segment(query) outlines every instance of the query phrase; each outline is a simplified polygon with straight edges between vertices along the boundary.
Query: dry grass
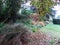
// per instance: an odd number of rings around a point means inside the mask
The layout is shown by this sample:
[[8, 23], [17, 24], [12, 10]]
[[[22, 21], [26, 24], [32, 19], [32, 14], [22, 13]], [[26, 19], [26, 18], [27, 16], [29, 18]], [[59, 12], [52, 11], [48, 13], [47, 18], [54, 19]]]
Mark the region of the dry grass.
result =
[[[36, 32], [32, 32], [27, 30], [26, 28], [23, 28], [18, 25], [19, 26], [11, 27], [9, 26], [9, 27], [12, 28], [13, 32], [11, 33], [8, 32], [6, 33], [6, 30], [5, 30], [5, 33], [0, 35], [0, 45], [60, 45], [60, 40], [56, 38], [52, 38], [50, 35], [47, 34], [42, 32], [36, 31]], [[20, 31], [17, 31], [18, 28]], [[7, 28], [5, 27], [4, 29], [6, 28], [6, 29], [9, 30], [7, 29], [8, 27]], [[16, 30], [17, 32], [15, 32]], [[21, 33], [23, 31], [23, 33]], [[4, 33], [4, 30], [3, 30]], [[14, 29], [14, 28], [16, 28]], [[20, 29], [19, 29], [20, 28]], [[20, 31], [21, 31], [21, 32]]]

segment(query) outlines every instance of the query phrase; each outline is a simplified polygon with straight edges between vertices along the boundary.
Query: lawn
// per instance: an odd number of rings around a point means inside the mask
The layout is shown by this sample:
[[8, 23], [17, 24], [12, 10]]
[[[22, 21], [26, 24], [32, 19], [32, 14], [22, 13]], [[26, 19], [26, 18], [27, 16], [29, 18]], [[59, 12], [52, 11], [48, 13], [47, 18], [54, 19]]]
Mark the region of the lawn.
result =
[[60, 25], [53, 24], [49, 24], [47, 25], [43, 27], [42, 27], [40, 31], [47, 33], [49, 35], [56, 37], [60, 37]]

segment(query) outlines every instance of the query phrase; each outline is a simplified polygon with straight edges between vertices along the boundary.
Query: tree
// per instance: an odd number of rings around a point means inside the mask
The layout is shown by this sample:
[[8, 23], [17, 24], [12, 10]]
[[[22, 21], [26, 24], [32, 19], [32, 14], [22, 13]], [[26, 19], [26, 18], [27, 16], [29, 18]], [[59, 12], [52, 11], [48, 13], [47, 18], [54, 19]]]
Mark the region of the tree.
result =
[[37, 10], [38, 15], [39, 13], [39, 18], [41, 21], [42, 17], [43, 16], [47, 14], [45, 13], [50, 13], [49, 10], [49, 6], [50, 8], [53, 4], [54, 3], [50, 0], [31, 0], [31, 4], [35, 6], [36, 6]]
[[5, 18], [3, 19], [10, 18], [13, 20], [14, 23], [16, 21], [17, 13], [20, 8], [20, 5], [22, 0], [0, 0], [0, 17], [1, 17]]

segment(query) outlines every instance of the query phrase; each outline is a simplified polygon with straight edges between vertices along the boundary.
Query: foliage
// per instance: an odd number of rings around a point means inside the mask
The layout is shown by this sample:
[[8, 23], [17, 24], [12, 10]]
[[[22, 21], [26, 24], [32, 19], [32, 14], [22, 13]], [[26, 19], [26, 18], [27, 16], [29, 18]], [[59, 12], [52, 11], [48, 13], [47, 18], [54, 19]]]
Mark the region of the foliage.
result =
[[31, 12], [32, 14], [32, 10], [23, 9], [21, 12], [21, 15], [30, 15]]
[[0, 17], [5, 18], [11, 18], [12, 16], [12, 19], [15, 15], [16, 18], [17, 12], [20, 8], [21, 0], [0, 0]]
[[31, 3], [34, 7], [35, 5], [37, 9], [37, 13], [39, 13], [39, 17], [41, 20], [42, 16], [46, 15], [46, 13], [50, 13], [49, 10], [49, 9], [53, 4], [54, 3], [50, 0], [31, 0], [32, 3]]

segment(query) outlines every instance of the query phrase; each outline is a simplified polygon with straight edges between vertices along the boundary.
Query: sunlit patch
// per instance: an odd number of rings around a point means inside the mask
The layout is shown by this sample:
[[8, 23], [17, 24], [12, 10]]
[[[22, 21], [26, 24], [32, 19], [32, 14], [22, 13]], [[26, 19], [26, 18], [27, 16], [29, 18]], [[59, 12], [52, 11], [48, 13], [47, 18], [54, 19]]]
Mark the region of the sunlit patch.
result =
[[[53, 6], [52, 10], [56, 11], [54, 15], [55, 15], [55, 19], [58, 19], [58, 16], [60, 16], [60, 4], [56, 4], [58, 5]], [[60, 18], [59, 17], [59, 19], [60, 19]]]
[[31, 4], [30, 6], [31, 1], [29, 1], [23, 4], [21, 4], [21, 6], [22, 8], [20, 8], [18, 13], [21, 14], [21, 13], [23, 9], [24, 7], [24, 9], [29, 10], [31, 10]]

